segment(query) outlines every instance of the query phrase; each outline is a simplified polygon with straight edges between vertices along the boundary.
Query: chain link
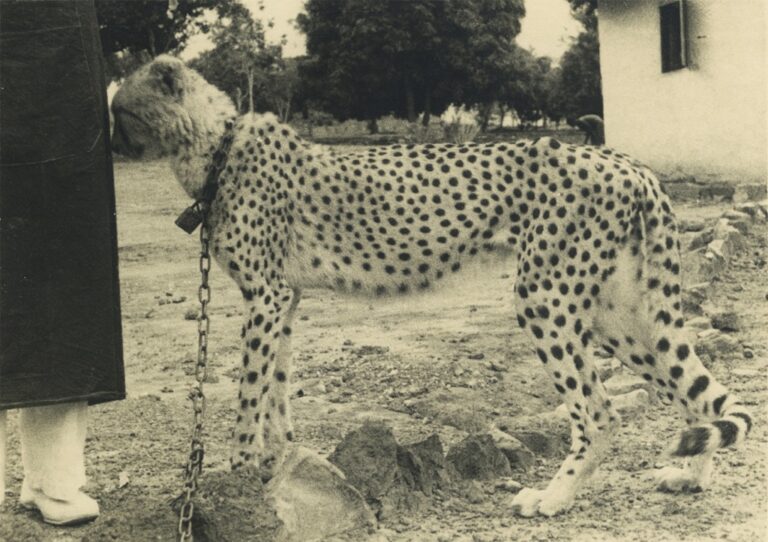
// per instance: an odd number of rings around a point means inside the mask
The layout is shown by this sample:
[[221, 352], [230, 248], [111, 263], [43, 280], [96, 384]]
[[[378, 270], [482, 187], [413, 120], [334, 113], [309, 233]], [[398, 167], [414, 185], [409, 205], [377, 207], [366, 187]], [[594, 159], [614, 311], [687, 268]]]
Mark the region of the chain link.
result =
[[207, 209], [203, 203], [196, 203], [197, 209], [203, 218], [200, 230], [200, 249], [199, 267], [201, 280], [198, 292], [198, 298], [200, 305], [200, 315], [198, 319], [198, 353], [195, 374], [196, 382], [190, 393], [190, 398], [193, 404], [193, 428], [191, 440], [191, 448], [185, 470], [184, 489], [182, 497], [182, 503], [179, 513], [178, 533], [180, 542], [193, 541], [192, 526], [192, 520], [194, 513], [194, 504], [193, 499], [198, 487], [198, 478], [203, 469], [204, 445], [202, 437], [204, 416], [206, 407], [206, 400], [203, 390], [203, 386], [206, 379], [207, 369], [208, 337], [210, 329], [210, 320], [207, 313], [207, 308], [211, 298], [211, 292], [208, 282], [211, 261], [209, 249], [209, 236], [207, 220]]

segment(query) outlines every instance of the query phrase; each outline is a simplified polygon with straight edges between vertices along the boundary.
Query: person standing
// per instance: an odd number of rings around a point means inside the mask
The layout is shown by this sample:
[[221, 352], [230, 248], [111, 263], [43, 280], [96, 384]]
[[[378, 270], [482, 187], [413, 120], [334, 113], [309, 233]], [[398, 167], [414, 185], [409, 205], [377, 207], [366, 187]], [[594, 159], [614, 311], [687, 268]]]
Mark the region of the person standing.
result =
[[85, 448], [87, 405], [125, 398], [117, 254], [114, 187], [103, 60], [94, 0], [3, 0], [0, 4], [0, 503], [5, 497], [6, 410], [20, 409], [19, 428], [24, 476], [20, 498], [22, 505], [39, 509], [45, 522], [60, 525], [84, 522], [99, 516], [98, 503], [79, 489], [85, 484]]
[[580, 117], [568, 123], [584, 132], [585, 136], [584, 144], [599, 145], [605, 144], [604, 120], [599, 116], [594, 114], [588, 114]]

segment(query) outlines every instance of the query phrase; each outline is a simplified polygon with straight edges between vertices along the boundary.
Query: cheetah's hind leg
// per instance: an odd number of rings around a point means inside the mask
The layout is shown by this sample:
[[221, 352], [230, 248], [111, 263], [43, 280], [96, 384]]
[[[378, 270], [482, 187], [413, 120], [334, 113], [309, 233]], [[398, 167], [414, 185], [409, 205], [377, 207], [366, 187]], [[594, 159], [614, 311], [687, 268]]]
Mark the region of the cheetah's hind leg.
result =
[[[573, 505], [577, 492], [598, 467], [607, 450], [611, 435], [620, 421], [596, 372], [593, 360], [588, 350], [592, 316], [589, 309], [581, 308], [573, 314], [562, 305], [553, 304], [545, 295], [530, 293], [530, 284], [522, 274], [518, 279], [519, 322], [532, 339], [538, 356], [567, 407], [571, 424], [571, 448], [562, 465], [544, 490], [524, 489], [512, 500], [512, 510], [519, 515], [529, 517], [537, 515], [552, 516], [566, 511]], [[567, 288], [572, 289], [576, 284], [569, 284]]]
[[[685, 328], [679, 293], [679, 278], [668, 270], [673, 264], [656, 265], [652, 258], [647, 267], [648, 276], [635, 280], [637, 269], [641, 267], [641, 251], [634, 255], [627, 250], [619, 253], [615, 272], [604, 284], [603, 310], [596, 316], [596, 331], [605, 341], [604, 347], [645, 380], [650, 383], [676, 407], [689, 426], [667, 455], [685, 459], [683, 468], [666, 467], [655, 474], [658, 489], [670, 492], [697, 492], [707, 488], [712, 478], [714, 452], [719, 448], [733, 445], [743, 440], [751, 425], [751, 418], [724, 386], [719, 383], [698, 358]], [[671, 252], [663, 257], [678, 263], [678, 256]]]

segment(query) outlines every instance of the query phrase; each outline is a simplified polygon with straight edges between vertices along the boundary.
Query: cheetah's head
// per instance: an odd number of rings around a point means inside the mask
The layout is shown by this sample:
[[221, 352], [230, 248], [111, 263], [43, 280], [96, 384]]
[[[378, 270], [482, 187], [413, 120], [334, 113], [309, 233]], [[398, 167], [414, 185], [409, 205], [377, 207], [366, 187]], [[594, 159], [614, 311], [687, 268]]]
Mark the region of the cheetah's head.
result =
[[227, 95], [208, 83], [195, 71], [187, 67], [180, 59], [167, 55], [161, 55], [135, 72], [125, 80], [115, 95], [112, 104], [114, 123], [112, 145], [114, 151], [132, 158], [147, 157], [152, 158], [177, 154], [184, 147], [195, 147], [204, 144], [211, 132], [217, 131], [217, 126], [235, 113], [234, 105]]

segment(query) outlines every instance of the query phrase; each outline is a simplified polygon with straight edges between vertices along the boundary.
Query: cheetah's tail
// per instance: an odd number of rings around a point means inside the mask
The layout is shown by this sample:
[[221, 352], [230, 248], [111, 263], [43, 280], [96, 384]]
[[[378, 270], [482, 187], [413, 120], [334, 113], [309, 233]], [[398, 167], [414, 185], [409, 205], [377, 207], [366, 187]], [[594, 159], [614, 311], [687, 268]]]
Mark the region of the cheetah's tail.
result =
[[[648, 309], [655, 312], [662, 308], [666, 311], [663, 315], [676, 327], [682, 328], [684, 324], [678, 303], [681, 290], [681, 276], [680, 248], [676, 224], [669, 200], [655, 176], [647, 169], [643, 171], [646, 182], [641, 194], [636, 194], [641, 203], [639, 220], [636, 226], [636, 234], [645, 239], [645, 243], [641, 243], [640, 250], [644, 252], [644, 275], [647, 280], [648, 291], [654, 293]], [[752, 419], [747, 409], [737, 401], [735, 396], [726, 393], [709, 398], [710, 412], [719, 418], [710, 422], [700, 423], [685, 430], [668, 454], [675, 457], [688, 457], [713, 453], [716, 449], [739, 445], [751, 430]], [[663, 312], [658, 312], [654, 317], [656, 321]], [[655, 192], [654, 197], [650, 197], [649, 191]]]
[[[752, 419], [746, 408], [737, 403], [735, 403], [725, 409], [721, 418], [715, 421], [694, 426], [684, 431], [678, 442], [670, 451], [671, 455], [677, 457], [687, 457], [713, 453], [716, 449], [739, 445], [745, 439], [751, 429]], [[715, 399], [714, 404], [717, 410], [719, 399]]]

